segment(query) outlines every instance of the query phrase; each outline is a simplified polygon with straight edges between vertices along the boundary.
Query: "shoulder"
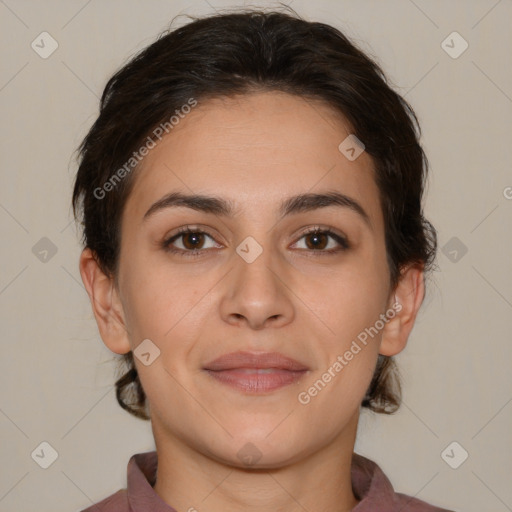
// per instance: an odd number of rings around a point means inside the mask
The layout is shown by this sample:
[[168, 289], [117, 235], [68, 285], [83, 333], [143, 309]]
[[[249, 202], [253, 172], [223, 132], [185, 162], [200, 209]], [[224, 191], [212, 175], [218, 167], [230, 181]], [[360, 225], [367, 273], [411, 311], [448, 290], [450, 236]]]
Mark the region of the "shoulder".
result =
[[156, 451], [133, 454], [128, 462], [127, 471], [127, 487], [119, 490], [115, 493], [105, 498], [101, 501], [79, 512], [132, 512], [132, 509], [139, 508], [143, 510], [152, 510], [156, 508], [155, 500], [158, 501], [158, 497], [151, 486], [155, 478], [157, 463], [157, 456]]
[[81, 512], [131, 512], [128, 501], [127, 493], [127, 489], [121, 489], [110, 496], [95, 504], [94, 504], [87, 508], [80, 511]]
[[401, 493], [395, 493], [396, 502], [397, 510], [406, 510], [409, 512], [455, 512], [455, 511], [442, 508], [435, 506], [414, 497], [409, 496]]
[[376, 462], [354, 452], [351, 471], [353, 492], [360, 501], [352, 512], [368, 512], [376, 510], [380, 512], [396, 512], [400, 511], [415, 512], [455, 512], [450, 510], [438, 507], [425, 502], [417, 498], [406, 495], [395, 491], [390, 481]]

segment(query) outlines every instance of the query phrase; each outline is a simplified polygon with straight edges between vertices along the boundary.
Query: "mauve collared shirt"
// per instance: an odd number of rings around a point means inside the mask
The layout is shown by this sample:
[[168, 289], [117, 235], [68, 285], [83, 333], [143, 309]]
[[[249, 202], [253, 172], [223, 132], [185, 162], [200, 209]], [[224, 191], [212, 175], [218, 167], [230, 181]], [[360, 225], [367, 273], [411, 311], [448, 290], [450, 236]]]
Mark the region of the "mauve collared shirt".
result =
[[[433, 506], [416, 498], [395, 492], [389, 480], [376, 463], [358, 454], [353, 454], [351, 473], [353, 491], [357, 499], [361, 500], [351, 512], [454, 512]], [[130, 459], [127, 468], [127, 489], [121, 489], [114, 494], [80, 512], [176, 512], [176, 510], [162, 500], [152, 487], [156, 481], [157, 455], [156, 451], [134, 454]]]

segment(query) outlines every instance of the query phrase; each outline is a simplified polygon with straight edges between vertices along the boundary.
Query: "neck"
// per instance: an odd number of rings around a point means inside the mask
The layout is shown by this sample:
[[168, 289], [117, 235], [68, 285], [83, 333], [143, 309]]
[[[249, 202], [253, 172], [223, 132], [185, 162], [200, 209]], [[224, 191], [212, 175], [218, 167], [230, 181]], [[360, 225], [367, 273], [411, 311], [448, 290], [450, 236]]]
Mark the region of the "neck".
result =
[[303, 512], [307, 510], [318, 512], [349, 512], [359, 503], [352, 490], [351, 475], [351, 463], [357, 427], [357, 416], [350, 426], [329, 444], [296, 462], [273, 468], [242, 468], [220, 462], [193, 449], [177, 439], [166, 437], [153, 425], [158, 456], [157, 476], [154, 490], [167, 504], [180, 511], [237, 512], [241, 510], [252, 512]]

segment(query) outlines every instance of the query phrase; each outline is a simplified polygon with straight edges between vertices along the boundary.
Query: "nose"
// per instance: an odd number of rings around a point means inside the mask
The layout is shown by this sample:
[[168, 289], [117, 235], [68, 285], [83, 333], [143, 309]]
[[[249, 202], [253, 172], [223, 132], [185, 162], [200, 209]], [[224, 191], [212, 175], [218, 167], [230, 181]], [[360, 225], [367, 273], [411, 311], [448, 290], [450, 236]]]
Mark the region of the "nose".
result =
[[270, 251], [265, 249], [256, 260], [249, 263], [237, 255], [234, 256], [234, 269], [228, 274], [225, 284], [225, 290], [220, 303], [220, 312], [223, 320], [232, 325], [241, 326], [245, 324], [252, 329], [259, 330], [268, 327], [282, 327], [293, 320], [295, 312], [292, 300], [293, 293], [286, 283], [285, 263], [278, 265], [276, 260], [273, 265]]

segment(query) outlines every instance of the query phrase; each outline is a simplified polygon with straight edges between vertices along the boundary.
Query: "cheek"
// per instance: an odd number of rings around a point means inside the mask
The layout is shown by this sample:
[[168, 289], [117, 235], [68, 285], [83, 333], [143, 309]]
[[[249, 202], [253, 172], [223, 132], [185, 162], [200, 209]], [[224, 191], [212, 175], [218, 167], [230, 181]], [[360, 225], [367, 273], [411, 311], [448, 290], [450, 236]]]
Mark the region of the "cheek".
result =
[[309, 400], [316, 403], [313, 407], [341, 407], [332, 417], [333, 422], [340, 421], [340, 415], [358, 407], [371, 381], [378, 356], [382, 331], [375, 327], [380, 315], [386, 311], [388, 284], [388, 277], [385, 266], [375, 259], [361, 257], [358, 261], [332, 272], [328, 281], [313, 289], [306, 300], [315, 305], [312, 309], [329, 329], [321, 328], [327, 334], [318, 337], [317, 342], [322, 348], [319, 354], [320, 360], [315, 373], [309, 381], [303, 397], [305, 402]]
[[301, 295], [304, 301], [325, 325], [332, 336], [337, 343], [345, 343], [353, 338], [361, 331], [373, 324], [386, 309], [388, 288], [388, 277], [386, 269], [383, 265], [362, 257], [346, 265], [331, 269], [327, 278], [317, 279], [301, 285], [302, 290]]
[[216, 276], [201, 272], [192, 273], [163, 264], [159, 260], [141, 257], [139, 263], [135, 257], [123, 267], [123, 288], [125, 316], [129, 329], [132, 346], [137, 344], [143, 339], [148, 338], [155, 342], [162, 350], [166, 347], [176, 347], [172, 340], [180, 339], [179, 348], [185, 349], [195, 337], [193, 329], [200, 327], [211, 312], [206, 310], [212, 307], [206, 293], [216, 284]]

